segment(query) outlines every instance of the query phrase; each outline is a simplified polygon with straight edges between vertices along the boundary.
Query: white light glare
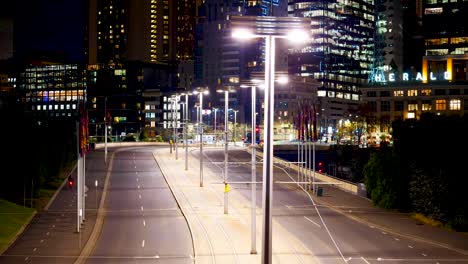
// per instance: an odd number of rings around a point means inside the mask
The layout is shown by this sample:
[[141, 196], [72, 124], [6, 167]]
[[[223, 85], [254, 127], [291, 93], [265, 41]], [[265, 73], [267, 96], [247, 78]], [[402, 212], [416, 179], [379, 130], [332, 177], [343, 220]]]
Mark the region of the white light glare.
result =
[[282, 76], [278, 78], [277, 81], [278, 83], [283, 84], [287, 84], [288, 82], [289, 81], [287, 76]]
[[303, 42], [309, 39], [309, 36], [305, 31], [301, 30], [293, 30], [289, 32], [287, 36], [288, 40], [295, 42]]
[[248, 39], [255, 38], [255, 35], [251, 32], [245, 29], [236, 29], [232, 31], [232, 37], [235, 38], [244, 39]]

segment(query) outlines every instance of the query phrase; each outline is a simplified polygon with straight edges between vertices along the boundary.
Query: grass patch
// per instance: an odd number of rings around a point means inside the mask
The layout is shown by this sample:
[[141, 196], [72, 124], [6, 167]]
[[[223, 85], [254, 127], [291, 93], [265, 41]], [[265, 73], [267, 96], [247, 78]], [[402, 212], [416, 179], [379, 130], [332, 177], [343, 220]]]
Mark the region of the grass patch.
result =
[[448, 230], [452, 230], [450, 227], [443, 223], [443, 222], [432, 219], [422, 214], [418, 213], [414, 213], [412, 216], [412, 218], [424, 224], [429, 225], [440, 228]]
[[35, 210], [30, 208], [26, 208], [10, 202], [0, 199], [0, 252], [2, 252], [8, 247], [10, 243], [17, 233], [23, 226], [33, 214]]

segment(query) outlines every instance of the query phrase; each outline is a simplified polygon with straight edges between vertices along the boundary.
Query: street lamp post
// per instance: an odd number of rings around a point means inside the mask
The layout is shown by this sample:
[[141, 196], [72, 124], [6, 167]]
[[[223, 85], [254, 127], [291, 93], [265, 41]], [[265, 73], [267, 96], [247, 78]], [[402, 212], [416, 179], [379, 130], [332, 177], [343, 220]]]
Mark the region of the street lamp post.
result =
[[228, 113], [229, 107], [228, 109], [229, 101], [229, 92], [234, 92], [233, 87], [227, 86], [223, 88], [225, 89], [217, 89], [217, 92], [221, 93], [224, 92], [225, 100], [225, 107], [224, 112], [225, 116], [224, 131], [224, 142], [225, 146], [224, 155], [225, 156], [224, 163], [224, 175], [223, 180], [225, 189], [224, 190], [224, 213], [228, 215], [228, 193], [229, 189], [227, 181], [228, 175]]
[[203, 87], [198, 87], [194, 92], [194, 94], [199, 94], [199, 125], [198, 125], [200, 140], [200, 166], [199, 164], [200, 170], [200, 187], [203, 187], [203, 112], [203, 94], [208, 94], [208, 90]]
[[236, 133], [237, 117], [237, 112], [238, 114], [239, 110], [233, 110], [234, 114], [234, 121], [233, 134], [233, 138], [234, 146], [236, 146]]
[[188, 92], [186, 92], [182, 95], [185, 95], [185, 104], [184, 115], [184, 133], [185, 151], [185, 169], [187, 172], [188, 168], [188, 144], [187, 140], [188, 126], [188, 96], [191, 94]]
[[[272, 264], [272, 204], [273, 186], [272, 182], [273, 174], [273, 134], [274, 100], [275, 62], [275, 38], [287, 38], [295, 40], [304, 40], [306, 34], [296, 31], [300, 29], [310, 28], [310, 18], [288, 17], [273, 17], [265, 16], [261, 17], [245, 16], [231, 16], [231, 24], [233, 28], [233, 37], [244, 38], [252, 38], [265, 37], [265, 94], [264, 143], [265, 141], [263, 155], [264, 159], [263, 174], [263, 212], [262, 253], [262, 264]], [[239, 28], [246, 28], [246, 27], [256, 31], [256, 35], [247, 31], [243, 31]]]
[[[251, 86], [251, 129], [252, 150], [251, 155], [251, 179], [252, 183], [251, 184], [251, 211], [252, 209], [251, 216], [251, 254], [257, 254], [256, 247], [256, 86]], [[242, 86], [241, 84], [241, 88], [247, 87], [249, 86]]]
[[217, 120], [216, 116], [217, 117], [216, 113], [217, 113], [218, 108], [215, 107], [213, 108], [214, 112], [214, 129], [215, 139], [215, 143], [217, 143], [217, 135], [216, 124]]

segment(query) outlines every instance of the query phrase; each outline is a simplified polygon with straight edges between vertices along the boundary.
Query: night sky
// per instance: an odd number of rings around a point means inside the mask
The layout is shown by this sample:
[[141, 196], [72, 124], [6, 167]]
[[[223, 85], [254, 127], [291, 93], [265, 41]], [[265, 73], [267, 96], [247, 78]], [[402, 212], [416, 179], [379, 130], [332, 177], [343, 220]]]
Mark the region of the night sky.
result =
[[85, 44], [86, 14], [87, 9], [85, 0], [50, 0], [46, 1], [34, 0], [18, 0], [5, 2], [14, 2], [14, 4], [8, 3], [7, 5], [14, 10], [14, 45], [16, 52], [14, 57], [21, 59], [29, 56], [33, 54], [48, 55], [53, 54], [52, 57], [58, 56], [68, 62], [84, 62], [83, 57]]

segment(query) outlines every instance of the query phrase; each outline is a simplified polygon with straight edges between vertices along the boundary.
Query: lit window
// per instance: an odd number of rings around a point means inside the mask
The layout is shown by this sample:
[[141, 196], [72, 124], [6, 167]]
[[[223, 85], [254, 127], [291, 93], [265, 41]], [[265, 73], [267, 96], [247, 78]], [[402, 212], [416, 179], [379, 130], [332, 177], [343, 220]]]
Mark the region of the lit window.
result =
[[453, 99], [449, 101], [449, 104], [450, 110], [460, 110], [461, 108], [461, 103], [460, 99]]
[[432, 109], [432, 105], [430, 101], [423, 101], [422, 104], [422, 111], [431, 111]]
[[401, 90], [398, 90], [394, 91], [394, 96], [396, 97], [400, 96], [404, 96], [404, 92]]
[[417, 92], [419, 91], [416, 90], [408, 90], [408, 96], [416, 96], [419, 94]]
[[442, 99], [438, 99], [440, 100], [436, 100], [436, 111], [442, 111], [446, 110], [446, 100]]
[[432, 94], [432, 90], [430, 89], [424, 89], [420, 91], [421, 95], [426, 96], [430, 96]]
[[416, 111], [418, 110], [418, 106], [417, 103], [409, 103], [408, 106], [408, 111]]
[[408, 112], [407, 114], [407, 118], [410, 119], [414, 119], [415, 117], [415, 113], [413, 112]]

